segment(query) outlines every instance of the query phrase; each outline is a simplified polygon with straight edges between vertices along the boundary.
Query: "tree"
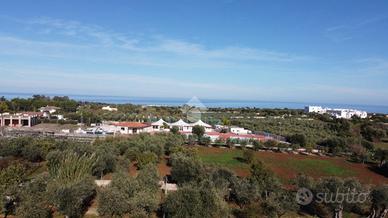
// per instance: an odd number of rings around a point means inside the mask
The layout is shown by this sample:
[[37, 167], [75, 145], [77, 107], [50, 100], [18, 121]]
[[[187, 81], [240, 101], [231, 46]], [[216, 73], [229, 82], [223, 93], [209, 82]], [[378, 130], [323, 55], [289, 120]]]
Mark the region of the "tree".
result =
[[187, 139], [187, 140], [188, 145], [195, 145], [196, 141], [197, 143], [198, 137], [195, 135], [189, 135]]
[[49, 206], [47, 188], [47, 180], [48, 180], [47, 176], [38, 176], [23, 186], [21, 191], [20, 198], [16, 212], [16, 217], [29, 218], [47, 218], [52, 217], [51, 210]]
[[305, 147], [307, 144], [307, 139], [305, 135], [303, 134], [294, 134], [292, 135], [287, 137], [287, 141], [293, 144], [296, 144], [302, 146], [300, 147]]
[[75, 184], [62, 186], [59, 184], [49, 184], [49, 191], [52, 202], [59, 211], [63, 214], [68, 217], [82, 217], [82, 214], [95, 194], [95, 189], [93, 180], [89, 178], [89, 179], [86, 178]]
[[329, 138], [324, 140], [320, 142], [319, 143], [320, 147], [321, 146], [327, 147], [330, 153], [336, 154], [345, 150], [347, 146], [347, 143], [345, 139], [344, 138], [336, 137], [332, 137], [334, 138]]
[[372, 126], [372, 125], [368, 123], [361, 125], [361, 135], [367, 140], [372, 142], [376, 140], [377, 141], [378, 141], [382, 138], [385, 137], [386, 133], [383, 129], [379, 128], [377, 127], [379, 126]]
[[264, 146], [262, 145], [260, 141], [256, 140], [254, 140], [252, 141], [253, 147], [253, 148], [256, 152], [257, 151], [261, 149], [263, 149]]
[[230, 126], [231, 124], [230, 120], [228, 118], [224, 117], [223, 119], [222, 117], [222, 122], [224, 126]]
[[278, 142], [274, 140], [268, 140], [264, 143], [265, 147], [271, 148], [272, 147], [276, 147], [278, 144]]
[[43, 160], [44, 156], [42, 149], [38, 145], [33, 142], [24, 146], [21, 151], [21, 155], [28, 160], [32, 162], [37, 162]]
[[281, 188], [281, 184], [279, 180], [274, 176], [273, 172], [268, 169], [264, 167], [263, 163], [259, 161], [255, 161], [251, 166], [251, 175], [249, 179], [251, 183], [257, 186], [258, 190], [260, 190], [261, 194], [261, 196], [264, 200], [268, 198], [271, 194], [275, 193]]
[[207, 146], [209, 146], [211, 144], [211, 140], [210, 137], [201, 137], [200, 140], [200, 144]]
[[51, 201], [62, 214], [69, 217], [81, 217], [84, 210], [94, 195], [95, 191], [94, 183], [91, 177], [95, 159], [94, 155], [89, 156], [85, 155], [78, 155], [77, 153], [70, 151], [66, 151], [61, 158], [55, 159], [55, 163], [49, 163], [50, 181], [48, 185], [49, 195], [51, 197]]
[[371, 194], [372, 206], [370, 214], [368, 218], [385, 218], [388, 213], [388, 185], [384, 185], [374, 189]]
[[244, 150], [243, 155], [243, 159], [244, 159], [246, 163], [251, 164], [252, 164], [255, 158], [255, 154], [254, 151], [250, 150]]
[[112, 217], [116, 216], [121, 217], [122, 217], [127, 213], [128, 213], [130, 209], [128, 200], [126, 196], [123, 192], [121, 192], [115, 188], [111, 187], [107, 187], [109, 188], [103, 189], [98, 193], [98, 212], [101, 216]]
[[386, 161], [387, 159], [388, 161], [388, 150], [384, 150], [379, 148], [380, 149], [377, 149], [374, 155], [375, 159], [377, 159], [379, 162], [379, 167], [382, 167]]
[[19, 188], [19, 186], [24, 180], [26, 175], [25, 174], [25, 169], [22, 165], [18, 164], [13, 164], [4, 169], [3, 168], [0, 172], [0, 194], [2, 206], [2, 210], [6, 218], [8, 214], [14, 213], [15, 209], [15, 208], [17, 200], [17, 196]]
[[227, 206], [224, 200], [217, 195], [217, 193], [211, 184], [212, 183], [208, 181], [202, 183], [198, 185], [188, 185], [184, 186], [174, 193], [169, 194], [164, 205], [163, 206], [163, 210], [168, 217], [183, 217], [202, 218], [206, 218], [227, 217], [229, 213]]
[[137, 159], [137, 165], [138, 169], [142, 169], [145, 166], [149, 164], [154, 164], [158, 163], [158, 156], [154, 153], [150, 152], [146, 151], [148, 152], [140, 153], [139, 153], [136, 159]]
[[295, 200], [295, 195], [290, 191], [279, 189], [277, 193], [273, 195], [272, 195], [267, 199], [266, 200], [261, 202], [260, 206], [263, 214], [264, 215], [268, 217], [280, 217], [286, 214], [286, 212], [290, 212], [297, 211], [298, 209], [298, 205]]
[[199, 181], [203, 179], [205, 172], [204, 173], [204, 168], [202, 164], [202, 162], [195, 158], [186, 155], [182, 153], [176, 153], [171, 156], [171, 176], [173, 180], [180, 184], [193, 181]]
[[349, 147], [352, 152], [352, 160], [356, 162], [363, 163], [363, 164], [367, 161], [368, 157], [368, 153], [366, 148], [361, 145], [357, 144], [352, 144], [354, 145], [350, 145]]
[[260, 198], [260, 194], [258, 188], [254, 184], [249, 181], [249, 179], [241, 178], [237, 178], [237, 177], [232, 179], [230, 187], [230, 199], [234, 202], [241, 207], [248, 205], [253, 202], [258, 200]]
[[[344, 180], [337, 178], [326, 178], [320, 180], [316, 185], [315, 190], [312, 191], [315, 193], [325, 193], [331, 195], [329, 196], [334, 196], [335, 199], [339, 198], [339, 194], [344, 193], [348, 193], [350, 189], [351, 191], [356, 193], [360, 193], [364, 192], [362, 185], [357, 181], [353, 179], [348, 179]], [[343, 218], [343, 210], [347, 211], [355, 205], [355, 202], [350, 202], [346, 201], [343, 196], [342, 202], [338, 201], [324, 201], [319, 203], [327, 207], [332, 213], [334, 218]]]
[[158, 194], [159, 187], [158, 183], [160, 179], [155, 166], [153, 165], [146, 165], [139, 171], [138, 176], [134, 179], [123, 173], [114, 174], [111, 185], [100, 193], [101, 195], [98, 200], [100, 206], [98, 210], [101, 215], [106, 216], [123, 216], [124, 214], [128, 214], [132, 217], [149, 217], [152, 213], [156, 211], [159, 203]]
[[148, 218], [153, 212], [155, 212], [158, 208], [159, 201], [158, 197], [157, 192], [152, 192], [149, 190], [145, 190], [139, 189], [131, 199], [130, 197], [129, 203], [131, 206], [131, 210], [130, 215], [134, 215], [140, 211], [138, 210], [145, 212]]
[[202, 138], [205, 133], [205, 128], [202, 126], [197, 125], [192, 128], [192, 133], [198, 137], [198, 139]]
[[111, 150], [106, 148], [109, 148], [107, 147], [99, 147], [96, 151], [96, 157], [97, 155], [96, 161], [93, 168], [93, 175], [98, 176], [102, 179], [103, 175], [110, 172], [113, 172], [114, 168], [115, 168], [116, 162], [115, 156]]
[[149, 164], [147, 165], [145, 165], [139, 172], [136, 178], [136, 180], [141, 188], [143, 190], [145, 190], [156, 193], [159, 189], [159, 185], [160, 177], [157, 169], [155, 165]]
[[174, 134], [178, 134], [179, 132], [179, 127], [175, 126], [174, 126], [170, 128], [170, 132]]
[[3, 113], [8, 111], [9, 109], [7, 103], [4, 101], [0, 101], [0, 113]]

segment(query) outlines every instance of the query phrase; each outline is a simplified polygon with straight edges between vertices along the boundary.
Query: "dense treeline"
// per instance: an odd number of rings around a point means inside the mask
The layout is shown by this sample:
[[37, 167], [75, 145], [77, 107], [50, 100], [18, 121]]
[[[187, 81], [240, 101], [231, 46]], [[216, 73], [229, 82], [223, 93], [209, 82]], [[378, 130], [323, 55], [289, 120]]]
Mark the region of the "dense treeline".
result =
[[38, 111], [40, 107], [43, 107], [48, 105], [60, 107], [63, 112], [76, 112], [77, 108], [79, 105], [78, 101], [72, 100], [66, 96], [60, 97], [62, 96], [56, 96], [51, 98], [47, 96], [41, 95], [33, 95], [32, 98], [25, 99], [23, 98], [15, 98], [11, 100], [8, 100], [3, 97], [0, 98], [0, 113], [5, 112], [9, 112], [32, 111]]
[[[351, 204], [314, 203], [307, 206], [299, 206], [295, 200], [296, 189], [287, 187], [255, 157], [252, 150], [244, 150], [243, 159], [250, 168], [250, 175], [244, 178], [236, 176], [232, 171], [221, 167], [203, 164], [195, 149], [183, 145], [187, 142], [183, 136], [173, 133], [156, 135], [138, 135], [128, 138], [114, 138], [98, 139], [92, 144], [82, 144], [66, 141], [58, 141], [51, 139], [18, 138], [14, 139], [1, 139], [0, 144], [0, 155], [7, 163], [1, 164], [0, 185], [3, 213], [7, 215], [14, 214], [18, 217], [44, 217], [52, 217], [56, 211], [69, 217], [82, 217], [93, 199], [97, 200], [99, 214], [104, 217], [120, 217], [126, 215], [133, 217], [149, 217], [154, 216], [183, 217], [279, 217], [291, 213], [306, 213], [322, 217], [340, 215], [344, 212], [350, 212], [366, 216], [370, 214], [381, 216], [388, 207], [380, 202], [388, 202], [388, 186], [372, 188], [371, 201], [360, 205]], [[368, 188], [353, 179], [344, 180], [333, 178], [326, 178], [315, 181], [305, 176], [299, 176], [294, 182], [295, 187], [308, 188], [314, 193], [325, 191], [334, 193], [338, 190], [347, 190], [351, 188], [360, 192]], [[159, 189], [159, 181], [164, 180], [158, 173], [157, 164], [165, 161], [166, 157], [171, 168], [171, 175], [167, 181], [178, 184], [178, 191], [164, 195]], [[93, 180], [112, 174], [112, 183], [104, 188], [96, 187]], [[136, 172], [129, 173], [132, 162], [137, 168]], [[380, 161], [382, 165], [386, 165], [386, 157]], [[298, 136], [294, 140], [301, 140]]]
[[[66, 117], [68, 121], [60, 121], [63, 123], [67, 123], [82, 122], [87, 124], [98, 123], [104, 120], [125, 121], [135, 121], [150, 122], [162, 117], [168, 121], [176, 121], [182, 117], [182, 111], [177, 107], [145, 107], [138, 105], [126, 104], [112, 105], [112, 107], [116, 107], [119, 111], [106, 111], [102, 110], [102, 107], [108, 105], [103, 103], [85, 102], [77, 101], [73, 100], [66, 96], [60, 96], [50, 97], [43, 95], [33, 95], [32, 97], [27, 99], [21, 98], [16, 98], [8, 100], [3, 97], [0, 97], [0, 113], [9, 112], [20, 112], [31, 111], [35, 112], [39, 111], [39, 108], [47, 105], [59, 107], [60, 109], [58, 113], [62, 114]], [[42, 122], [51, 122], [48, 120], [42, 120]]]

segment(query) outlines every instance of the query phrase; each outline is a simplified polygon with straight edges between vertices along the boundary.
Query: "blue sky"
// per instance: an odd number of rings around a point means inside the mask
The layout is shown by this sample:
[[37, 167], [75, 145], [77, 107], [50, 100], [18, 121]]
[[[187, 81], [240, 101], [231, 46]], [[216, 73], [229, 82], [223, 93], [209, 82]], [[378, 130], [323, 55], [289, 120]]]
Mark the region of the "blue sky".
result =
[[186, 97], [197, 96], [201, 98], [311, 102], [388, 105], [388, 1], [323, 0], [319, 1], [304, 0], [272, 1], [224, 0], [134, 1], [126, 0], [64, 1], [38, 0], [32, 1], [4, 0], [0, 8], [0, 92], [18, 92], [163, 97]]

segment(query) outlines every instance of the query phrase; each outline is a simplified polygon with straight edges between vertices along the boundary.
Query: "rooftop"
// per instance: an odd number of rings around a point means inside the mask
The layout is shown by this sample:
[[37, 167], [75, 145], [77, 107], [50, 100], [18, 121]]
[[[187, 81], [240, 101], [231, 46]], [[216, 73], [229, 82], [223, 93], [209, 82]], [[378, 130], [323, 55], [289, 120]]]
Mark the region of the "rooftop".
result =
[[113, 123], [114, 126], [126, 127], [131, 128], [144, 128], [152, 126], [148, 123], [132, 122], [116, 122], [118, 123]]

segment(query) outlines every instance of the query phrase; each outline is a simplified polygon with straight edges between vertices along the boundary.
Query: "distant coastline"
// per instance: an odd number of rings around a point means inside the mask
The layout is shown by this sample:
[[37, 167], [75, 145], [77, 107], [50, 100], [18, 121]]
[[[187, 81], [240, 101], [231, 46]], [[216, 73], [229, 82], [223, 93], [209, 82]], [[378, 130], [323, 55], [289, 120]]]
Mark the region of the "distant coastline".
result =
[[[229, 108], [251, 107], [272, 109], [277, 108], [302, 109], [307, 105], [317, 105], [334, 108], [349, 108], [367, 111], [369, 113], [381, 113], [388, 114], [388, 106], [370, 105], [339, 104], [331, 103], [307, 102], [292, 102], [270, 101], [241, 100], [232, 100], [210, 99], [200, 99], [203, 104], [207, 107], [212, 108], [216, 107]], [[188, 98], [173, 98], [151, 97], [136, 97], [114, 96], [86, 95], [62, 94], [43, 94], [51, 97], [56, 96], [67, 96], [74, 100], [81, 101], [95, 102], [111, 104], [125, 104], [129, 103], [139, 105], [169, 106], [180, 106], [191, 100]], [[0, 93], [0, 96], [3, 96], [8, 99], [17, 98], [29, 98], [35, 94], [27, 93]]]

